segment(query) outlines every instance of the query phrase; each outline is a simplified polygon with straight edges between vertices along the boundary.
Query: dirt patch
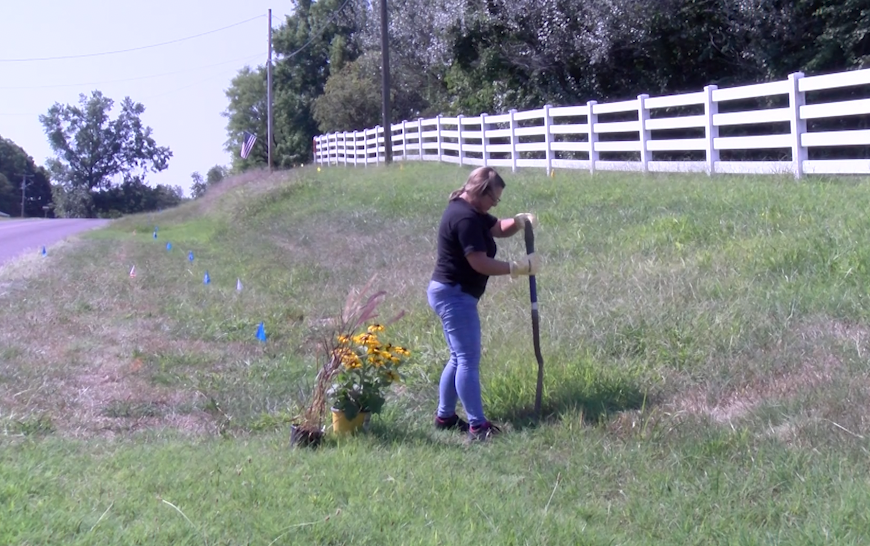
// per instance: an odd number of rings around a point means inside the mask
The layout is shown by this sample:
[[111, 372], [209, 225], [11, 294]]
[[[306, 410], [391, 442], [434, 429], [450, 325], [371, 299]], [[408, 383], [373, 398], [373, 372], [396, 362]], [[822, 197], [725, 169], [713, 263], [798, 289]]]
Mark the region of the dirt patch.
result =
[[136, 358], [121, 362], [115, 358], [102, 358], [100, 363], [72, 375], [64, 381], [58, 393], [67, 406], [61, 418], [56, 419], [55, 423], [60, 433], [76, 437], [103, 436], [154, 428], [169, 428], [190, 434], [203, 434], [214, 430], [214, 418], [202, 409], [202, 395], [195, 391], [157, 387], [149, 382], [142, 359]]
[[[109, 436], [146, 429], [173, 429], [186, 434], [198, 435], [217, 432], [217, 425], [213, 415], [203, 410], [206, 405], [203, 395], [196, 390], [155, 385], [150, 381], [148, 368], [141, 358], [120, 356], [133, 354], [131, 340], [121, 335], [107, 335], [103, 331], [98, 344], [88, 344], [86, 351], [87, 363], [78, 362], [83, 356], [73, 351], [65, 354], [59, 351], [51, 351], [43, 354], [42, 362], [30, 377], [36, 377], [35, 381], [24, 378], [17, 382], [19, 389], [25, 381], [32, 386], [15, 392], [0, 393], [0, 399], [6, 412], [21, 418], [30, 415], [50, 416], [54, 431], [63, 436], [80, 437]], [[136, 338], [135, 344], [152, 350], [170, 350], [177, 343], [154, 336]]]
[[[184, 433], [201, 434], [216, 429], [213, 416], [201, 409], [205, 405], [201, 393], [183, 388], [169, 388], [151, 383], [143, 359], [136, 356], [136, 350], [181, 352], [180, 342], [170, 339], [160, 329], [162, 325], [147, 319], [138, 320], [128, 326], [118, 317], [128, 314], [132, 299], [143, 316], [152, 316], [156, 311], [145, 297], [137, 297], [138, 289], [128, 299], [109, 294], [89, 301], [90, 311], [74, 310], [79, 285], [63, 280], [35, 295], [25, 291], [32, 303], [11, 302], [7, 315], [16, 317], [0, 335], [0, 416], [9, 421], [24, 423], [37, 419], [49, 419], [54, 432], [63, 436], [86, 437], [153, 428], [172, 428]], [[24, 288], [39, 269], [26, 270], [19, 267], [17, 276], [10, 281], [8, 268], [3, 282], [6, 290], [15, 290], [19, 283]], [[52, 306], [67, 306], [69, 311], [58, 311]], [[191, 350], [188, 342], [183, 349]]]
[[718, 397], [703, 389], [697, 389], [679, 395], [665, 404], [667, 411], [705, 416], [718, 423], [727, 423], [742, 418], [768, 400], [789, 398], [831, 382], [834, 376], [842, 366], [841, 359], [826, 348], [830, 340], [855, 346], [859, 356], [867, 354], [870, 333], [864, 328], [839, 322], [813, 321], [800, 326], [794, 334], [795, 340], [808, 348], [806, 355], [797, 366], [767, 375], [756, 375]]
[[767, 400], [792, 397], [802, 391], [817, 387], [831, 380], [833, 371], [840, 367], [840, 361], [831, 355], [818, 354], [796, 369], [771, 375], [766, 377], [755, 377], [753, 381], [733, 389], [716, 399], [711, 400], [711, 395], [703, 391], [694, 391], [682, 396], [672, 404], [675, 411], [707, 416], [717, 423], [727, 423], [745, 416]]

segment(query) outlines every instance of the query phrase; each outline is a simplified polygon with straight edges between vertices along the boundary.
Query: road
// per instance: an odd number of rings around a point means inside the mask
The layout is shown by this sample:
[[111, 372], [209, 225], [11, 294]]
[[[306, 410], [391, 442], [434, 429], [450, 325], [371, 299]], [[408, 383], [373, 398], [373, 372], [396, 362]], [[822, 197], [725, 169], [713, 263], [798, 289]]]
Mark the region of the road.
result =
[[91, 219], [26, 219], [22, 220], [0, 220], [0, 266], [23, 253], [40, 251], [43, 246], [47, 247], [73, 234], [107, 225], [111, 220]]

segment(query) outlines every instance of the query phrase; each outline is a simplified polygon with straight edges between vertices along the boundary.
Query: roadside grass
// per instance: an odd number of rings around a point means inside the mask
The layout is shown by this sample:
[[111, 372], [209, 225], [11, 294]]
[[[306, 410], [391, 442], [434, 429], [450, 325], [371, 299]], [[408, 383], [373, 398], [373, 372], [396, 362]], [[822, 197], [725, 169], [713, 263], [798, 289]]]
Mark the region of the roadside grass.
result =
[[[26, 257], [0, 271], [0, 544], [386, 544], [818, 544], [866, 544], [869, 539], [867, 447], [869, 266], [868, 181], [862, 179], [647, 175], [558, 171], [552, 179], [535, 170], [505, 175], [509, 187], [495, 213], [505, 216], [528, 210], [540, 214], [536, 243], [546, 265], [538, 279], [545, 374], [544, 420], [532, 417], [536, 369], [531, 343], [527, 281], [492, 278], [481, 306], [484, 352], [481, 370], [487, 414], [509, 432], [489, 445], [466, 446], [460, 436], [430, 430], [445, 347], [438, 320], [424, 302], [439, 218], [448, 194], [465, 180], [467, 168], [415, 164], [372, 169], [308, 168], [285, 173], [251, 173], [222, 183], [201, 200], [158, 214], [129, 217], [52, 249], [48, 257]], [[381, 315], [407, 311], [390, 333], [415, 352], [402, 384], [367, 434], [345, 439], [329, 436], [317, 451], [288, 449], [288, 423], [308, 394], [318, 360], [317, 337], [340, 311], [347, 293], [373, 277], [389, 293]], [[499, 241], [500, 258], [524, 253], [520, 237]], [[260, 321], [268, 331], [265, 345], [254, 338]]]

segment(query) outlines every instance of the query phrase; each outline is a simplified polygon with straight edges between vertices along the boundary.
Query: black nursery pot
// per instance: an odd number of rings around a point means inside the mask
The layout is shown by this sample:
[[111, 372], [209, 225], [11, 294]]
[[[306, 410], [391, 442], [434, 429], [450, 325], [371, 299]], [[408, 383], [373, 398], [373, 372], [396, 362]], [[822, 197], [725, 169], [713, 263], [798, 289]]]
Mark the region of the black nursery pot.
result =
[[290, 443], [292, 447], [309, 447], [313, 448], [318, 446], [322, 439], [324, 433], [320, 430], [311, 430], [303, 428], [295, 424], [291, 424]]

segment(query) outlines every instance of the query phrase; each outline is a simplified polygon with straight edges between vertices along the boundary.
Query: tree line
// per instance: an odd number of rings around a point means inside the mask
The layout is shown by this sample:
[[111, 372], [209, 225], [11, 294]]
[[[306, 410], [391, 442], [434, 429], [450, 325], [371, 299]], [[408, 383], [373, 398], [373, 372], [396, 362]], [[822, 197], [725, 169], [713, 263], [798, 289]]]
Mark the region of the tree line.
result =
[[[815, 75], [870, 66], [870, 4], [862, 0], [506, 0], [389, 0], [389, 16], [392, 120], [444, 115], [491, 113], [564, 105], [632, 98], [643, 92], [655, 95], [695, 91], [713, 83], [721, 87], [783, 79], [796, 70]], [[380, 0], [294, 0], [294, 11], [274, 33], [273, 106], [274, 161], [281, 168], [311, 161], [313, 137], [324, 132], [361, 130], [381, 123]], [[246, 131], [257, 134], [262, 143], [245, 160], [234, 153], [234, 171], [266, 164], [266, 70], [261, 66], [240, 70], [227, 91], [227, 150], [237, 151]]]
[[[52, 193], [49, 173], [43, 168], [36, 165], [31, 157], [19, 146], [9, 139], [0, 136], [0, 213], [11, 216], [45, 216], [51, 211], [42, 207], [50, 207], [52, 203]], [[22, 184], [25, 188], [22, 194]]]
[[[585, 103], [589, 99], [605, 101], [699, 90], [710, 83], [722, 87], [782, 79], [799, 69], [810, 75], [870, 66], [870, 4], [865, 0], [509, 0], [388, 0], [391, 68], [391, 118], [397, 120], [460, 114], [472, 115]], [[165, 170], [173, 152], [157, 144], [139, 118], [146, 108], [128, 97], [118, 104], [95, 90], [72, 105], [55, 104], [40, 118], [55, 157], [39, 168], [19, 146], [0, 136], [0, 212], [13, 215], [113, 216], [174, 206], [182, 200], [181, 187], [147, 185], [147, 173]], [[313, 136], [326, 132], [362, 130], [381, 123], [381, 68], [379, 0], [294, 0], [294, 12], [274, 31], [273, 108], [273, 157], [276, 167], [288, 168], [311, 161]], [[214, 166], [205, 177], [193, 172], [193, 198], [199, 197], [228, 174], [267, 164], [266, 68], [259, 66], [239, 70], [227, 90], [227, 150], [233, 153], [232, 169]], [[237, 153], [247, 132], [258, 136], [257, 144], [245, 159]], [[836, 123], [867, 126], [866, 115]]]
[[31, 157], [19, 146], [10, 140], [0, 137], [0, 212], [9, 216], [116, 217], [126, 214], [151, 211], [174, 206], [182, 202], [183, 192], [181, 186], [147, 185], [147, 172], [159, 172], [167, 168], [172, 152], [166, 147], [158, 146], [152, 136], [152, 128], [142, 125], [140, 117], [145, 110], [143, 105], [126, 98], [120, 103], [120, 110], [113, 120], [111, 113], [116, 103], [97, 90], [88, 95], [80, 95], [79, 104], [67, 105], [56, 103], [40, 119], [55, 157], [48, 160], [45, 167], [37, 167]]

